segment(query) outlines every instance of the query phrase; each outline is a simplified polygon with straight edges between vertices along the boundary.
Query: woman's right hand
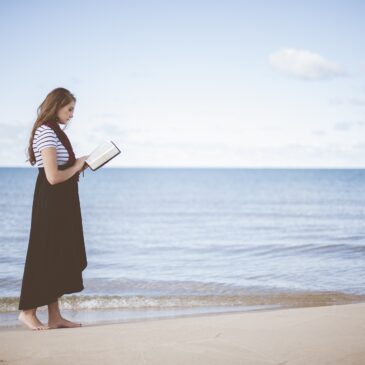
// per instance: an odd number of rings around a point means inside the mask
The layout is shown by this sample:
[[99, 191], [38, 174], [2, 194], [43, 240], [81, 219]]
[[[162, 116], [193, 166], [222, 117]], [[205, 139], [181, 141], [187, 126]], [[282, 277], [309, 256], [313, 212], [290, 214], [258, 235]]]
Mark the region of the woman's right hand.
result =
[[87, 168], [87, 164], [85, 167], [85, 160], [90, 156], [86, 155], [81, 157], [80, 157], [76, 159], [75, 164], [76, 168], [77, 166], [77, 171], [80, 172], [86, 169]]

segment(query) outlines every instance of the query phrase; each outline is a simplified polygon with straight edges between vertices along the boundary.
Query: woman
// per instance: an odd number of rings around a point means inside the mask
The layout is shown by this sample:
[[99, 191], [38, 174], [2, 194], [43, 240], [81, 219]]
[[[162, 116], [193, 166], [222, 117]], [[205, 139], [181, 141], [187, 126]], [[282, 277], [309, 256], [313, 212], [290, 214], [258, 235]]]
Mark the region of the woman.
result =
[[[82, 272], [87, 265], [78, 188], [79, 173], [86, 169], [85, 161], [88, 155], [76, 159], [69, 139], [59, 125], [66, 125], [73, 116], [76, 99], [69, 91], [63, 88], [57, 88], [49, 93], [38, 109], [38, 116], [34, 124], [29, 141], [27, 161], [38, 166], [38, 174], [35, 186], [33, 201], [29, 243], [25, 263], [19, 306], [20, 313], [18, 319], [27, 327], [34, 330], [67, 327], [78, 327], [82, 324], [69, 321], [62, 317], [58, 305], [58, 298], [65, 294], [79, 292], [84, 289], [82, 276]], [[44, 325], [36, 316], [37, 307], [48, 305], [48, 326]]]

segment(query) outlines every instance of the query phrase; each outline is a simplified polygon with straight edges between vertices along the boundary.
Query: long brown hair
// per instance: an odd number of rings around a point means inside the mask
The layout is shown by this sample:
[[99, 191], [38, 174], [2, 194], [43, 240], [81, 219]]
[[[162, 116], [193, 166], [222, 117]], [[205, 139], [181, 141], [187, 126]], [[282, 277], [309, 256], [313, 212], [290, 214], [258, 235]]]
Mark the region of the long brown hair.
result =
[[60, 109], [73, 101], [76, 102], [75, 96], [68, 90], [64, 88], [59, 87], [51, 91], [40, 105], [37, 110], [37, 118], [32, 128], [30, 135], [28, 147], [27, 152], [28, 152], [27, 157], [29, 158], [25, 161], [29, 161], [32, 166], [36, 163], [36, 160], [33, 149], [33, 141], [36, 129], [40, 126], [46, 122], [57, 122], [58, 120], [57, 114]]

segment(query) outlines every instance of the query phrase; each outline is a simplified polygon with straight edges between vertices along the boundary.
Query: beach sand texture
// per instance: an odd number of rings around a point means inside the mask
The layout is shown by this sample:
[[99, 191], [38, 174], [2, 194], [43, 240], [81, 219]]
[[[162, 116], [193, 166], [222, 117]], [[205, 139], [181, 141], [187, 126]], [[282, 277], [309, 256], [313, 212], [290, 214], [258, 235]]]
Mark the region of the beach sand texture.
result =
[[365, 303], [353, 304], [298, 308], [238, 313], [206, 315], [193, 317], [146, 320], [139, 322], [85, 326], [80, 328], [33, 331], [18, 327], [0, 331], [0, 364], [35, 364], [39, 365], [60, 364], [104, 364], [191, 365], [220, 364], [278, 365], [301, 364], [305, 365], [338, 364], [365, 365]]

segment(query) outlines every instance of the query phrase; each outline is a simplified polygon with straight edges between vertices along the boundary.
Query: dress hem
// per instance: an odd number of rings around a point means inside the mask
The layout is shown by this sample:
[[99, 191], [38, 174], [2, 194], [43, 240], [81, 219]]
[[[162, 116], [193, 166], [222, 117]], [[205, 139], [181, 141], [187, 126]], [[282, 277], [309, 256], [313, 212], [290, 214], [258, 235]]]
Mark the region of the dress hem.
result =
[[58, 294], [56, 294], [55, 298], [50, 300], [45, 300], [41, 301], [38, 303], [31, 306], [18, 306], [18, 310], [24, 310], [33, 309], [44, 306], [48, 305], [58, 300], [58, 298], [59, 298], [64, 295], [67, 294], [77, 293], [82, 291], [86, 288], [82, 285], [82, 287], [76, 289], [72, 289], [64, 291]]

